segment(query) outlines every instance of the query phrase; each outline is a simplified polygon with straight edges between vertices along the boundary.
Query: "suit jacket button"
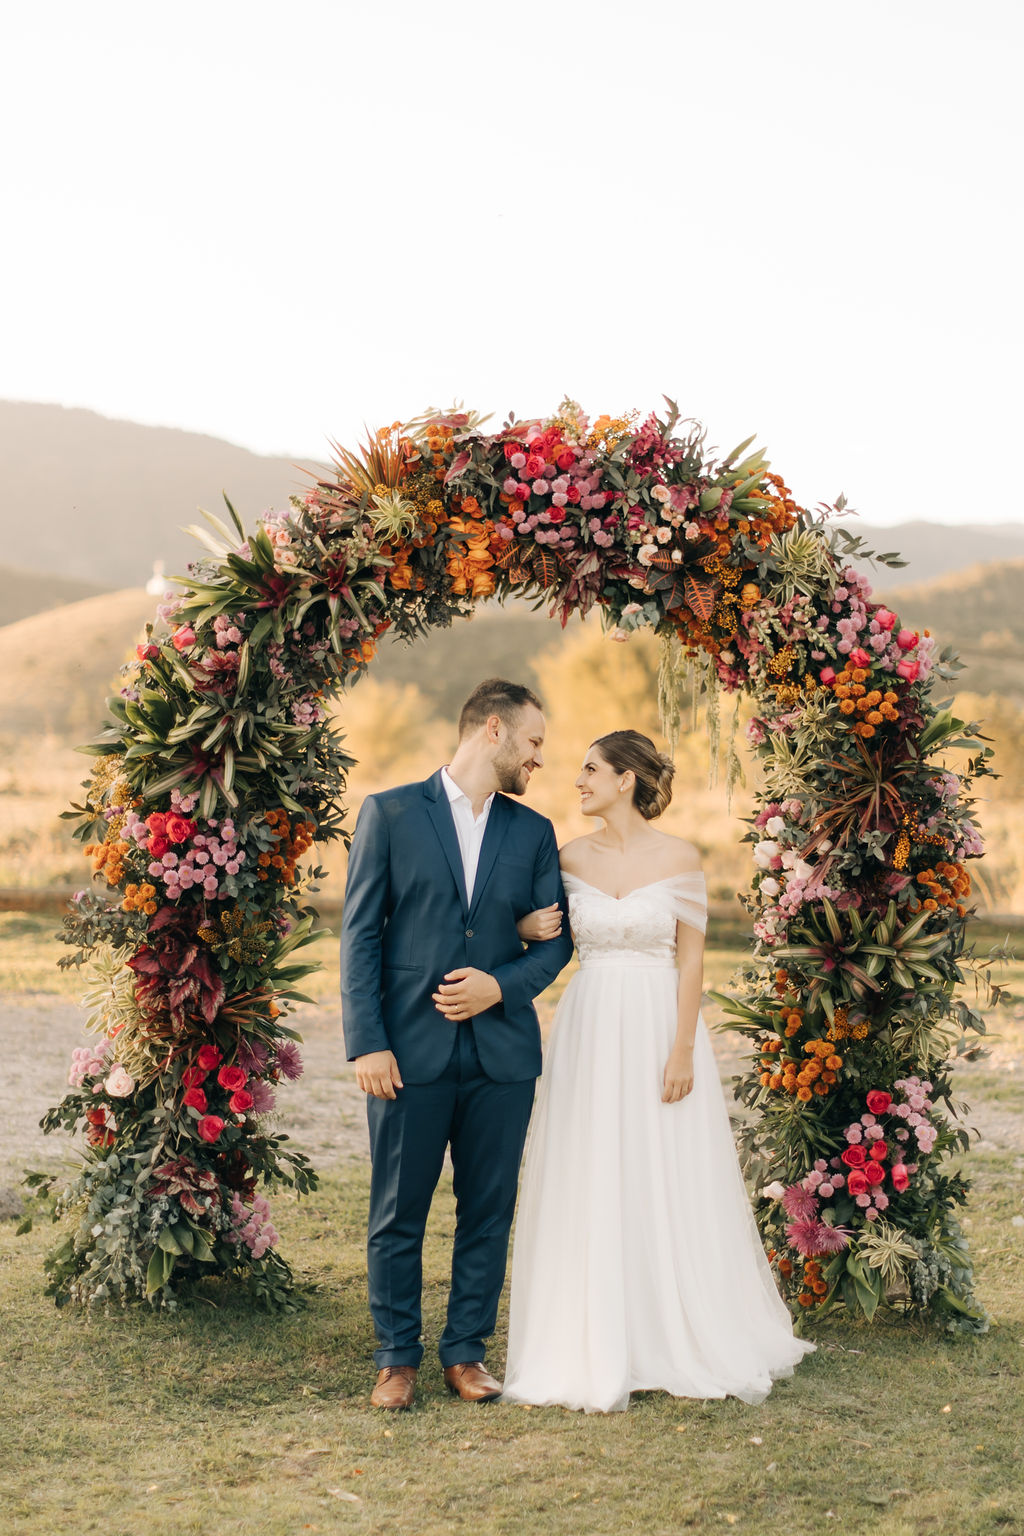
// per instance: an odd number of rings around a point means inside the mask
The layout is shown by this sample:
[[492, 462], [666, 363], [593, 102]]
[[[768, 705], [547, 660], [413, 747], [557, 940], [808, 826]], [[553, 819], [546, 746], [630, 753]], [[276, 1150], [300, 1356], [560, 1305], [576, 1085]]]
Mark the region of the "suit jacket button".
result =
[[467, 929], [465, 936], [468, 938], [472, 938], [474, 935], [474, 931], [471, 929]]

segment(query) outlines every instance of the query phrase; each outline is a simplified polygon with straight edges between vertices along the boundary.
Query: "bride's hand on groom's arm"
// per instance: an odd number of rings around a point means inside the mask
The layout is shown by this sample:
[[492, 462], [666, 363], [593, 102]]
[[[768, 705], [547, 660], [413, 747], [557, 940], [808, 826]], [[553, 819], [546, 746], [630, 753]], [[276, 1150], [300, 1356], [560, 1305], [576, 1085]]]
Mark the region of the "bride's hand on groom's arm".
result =
[[494, 1006], [502, 1000], [502, 989], [494, 976], [473, 967], [463, 967], [446, 974], [442, 983], [432, 997], [439, 1012], [449, 1019], [455, 1021], [470, 1018]]
[[356, 1058], [354, 1062], [357, 1083], [360, 1090], [374, 1097], [394, 1100], [397, 1096], [396, 1091], [404, 1086], [394, 1054], [390, 1049], [365, 1054]]
[[550, 906], [538, 909], [529, 913], [518, 921], [516, 925], [520, 939], [526, 942], [545, 942], [558, 937], [561, 932], [562, 922], [562, 915], [559, 903], [554, 901]]
[[664, 1069], [662, 1103], [674, 1103], [683, 1099], [692, 1091], [694, 1083], [693, 1054], [693, 1047], [676, 1045], [673, 1049]]

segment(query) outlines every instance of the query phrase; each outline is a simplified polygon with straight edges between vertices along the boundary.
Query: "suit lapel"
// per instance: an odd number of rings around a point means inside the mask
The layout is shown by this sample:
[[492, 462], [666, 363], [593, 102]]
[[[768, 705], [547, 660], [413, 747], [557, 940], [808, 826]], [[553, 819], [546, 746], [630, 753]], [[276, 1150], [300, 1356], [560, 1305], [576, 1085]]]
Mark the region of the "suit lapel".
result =
[[468, 916], [468, 904], [461, 854], [450, 805], [438, 770], [423, 786], [428, 812], [457, 888], [464, 916]]
[[503, 795], [496, 793], [491, 805], [480, 853], [474, 884], [473, 898], [469, 916], [473, 916], [493, 868], [496, 856], [504, 839], [508, 824], [511, 818], [508, 803]]

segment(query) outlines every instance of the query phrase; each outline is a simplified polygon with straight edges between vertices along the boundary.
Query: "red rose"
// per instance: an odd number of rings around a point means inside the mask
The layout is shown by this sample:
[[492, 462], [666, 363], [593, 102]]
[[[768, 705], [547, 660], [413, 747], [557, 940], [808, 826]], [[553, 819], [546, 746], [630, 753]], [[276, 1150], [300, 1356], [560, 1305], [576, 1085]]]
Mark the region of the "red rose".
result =
[[239, 1089], [230, 1096], [229, 1106], [233, 1113], [240, 1114], [252, 1108], [254, 1102], [252, 1094], [245, 1089]]
[[184, 1096], [183, 1101], [185, 1105], [196, 1109], [203, 1115], [207, 1109], [207, 1096], [201, 1087], [196, 1086], [188, 1089]]
[[564, 471], [571, 469], [575, 461], [575, 455], [571, 450], [566, 449], [557, 454], [555, 461], [557, 467]]
[[139, 660], [145, 661], [154, 659], [159, 656], [159, 649], [156, 645], [150, 644], [141, 644], [136, 646], [136, 654]]
[[902, 1192], [908, 1187], [909, 1181], [909, 1174], [905, 1164], [898, 1163], [893, 1165], [890, 1172], [893, 1185], [896, 1190]]
[[159, 835], [163, 835], [165, 832], [167, 813], [153, 813], [146, 818], [145, 825], [151, 834]]
[[504, 443], [503, 450], [506, 460], [511, 460], [514, 454], [520, 451], [520, 445], [516, 442], [513, 441]]
[[532, 480], [541, 476], [544, 460], [536, 454], [531, 454], [528, 458], [523, 472], [525, 476]]
[[876, 1140], [871, 1146], [869, 1155], [871, 1159], [881, 1162], [886, 1158], [889, 1150], [887, 1144], [884, 1140]]
[[153, 859], [162, 859], [163, 855], [169, 851], [170, 845], [167, 838], [162, 835], [151, 835], [148, 844], [148, 851]]
[[192, 836], [195, 830], [195, 824], [185, 817], [175, 814], [168, 814], [166, 822], [166, 835], [173, 844], [180, 844]]
[[867, 1095], [866, 1100], [868, 1109], [872, 1114], [879, 1115], [887, 1113], [892, 1103], [891, 1095], [887, 1092], [880, 1090], [870, 1090]]
[[197, 1128], [200, 1138], [209, 1143], [216, 1142], [225, 1127], [225, 1122], [221, 1117], [214, 1115], [204, 1115], [198, 1122]]
[[189, 625], [178, 626], [172, 635], [172, 643], [177, 651], [182, 652], [196, 644], [196, 635], [193, 628]]
[[841, 1155], [841, 1160], [848, 1167], [854, 1169], [862, 1167], [868, 1158], [863, 1146], [859, 1144], [852, 1144], [845, 1149]]
[[198, 1066], [206, 1071], [214, 1070], [219, 1065], [223, 1058], [222, 1053], [216, 1045], [206, 1044], [200, 1047], [196, 1058]]
[[230, 1092], [244, 1088], [248, 1078], [247, 1073], [241, 1068], [237, 1066], [223, 1066], [217, 1074], [217, 1080], [220, 1085]]
[[580, 501], [582, 493], [576, 483], [570, 485], [566, 492], [567, 500], [574, 505]]
[[185, 1087], [190, 1089], [199, 1087], [206, 1079], [208, 1072], [197, 1066], [190, 1066], [183, 1071], [182, 1076], [182, 1081]]
[[566, 515], [564, 507], [560, 507], [552, 506], [549, 510], [548, 516], [551, 524], [559, 524], [563, 522]]
[[863, 1174], [870, 1186], [878, 1185], [884, 1181], [885, 1171], [883, 1167], [877, 1161], [868, 1161], [863, 1169]]
[[855, 1197], [868, 1192], [869, 1184], [865, 1172], [858, 1169], [853, 1169], [847, 1179], [847, 1189], [849, 1194]]

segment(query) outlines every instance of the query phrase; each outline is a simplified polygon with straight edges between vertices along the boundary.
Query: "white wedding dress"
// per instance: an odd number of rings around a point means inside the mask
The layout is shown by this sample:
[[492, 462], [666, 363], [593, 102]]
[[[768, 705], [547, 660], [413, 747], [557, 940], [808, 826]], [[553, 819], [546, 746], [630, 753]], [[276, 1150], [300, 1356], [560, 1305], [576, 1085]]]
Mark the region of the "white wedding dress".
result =
[[762, 1400], [814, 1345], [793, 1337], [790, 1315], [775, 1286], [743, 1183], [717, 1067], [703, 1018], [697, 1019], [693, 1092], [675, 1105], [661, 1103], [663, 1071], [675, 1038], [677, 1019], [676, 921], [705, 932], [707, 910], [703, 876], [696, 872], [653, 882], [618, 900], [571, 875], [563, 876], [580, 964], [558, 1007], [529, 1138], [512, 1261], [510, 1328], [503, 1400], [598, 1411], [625, 1410], [632, 1391], [660, 1389], [681, 1397]]

